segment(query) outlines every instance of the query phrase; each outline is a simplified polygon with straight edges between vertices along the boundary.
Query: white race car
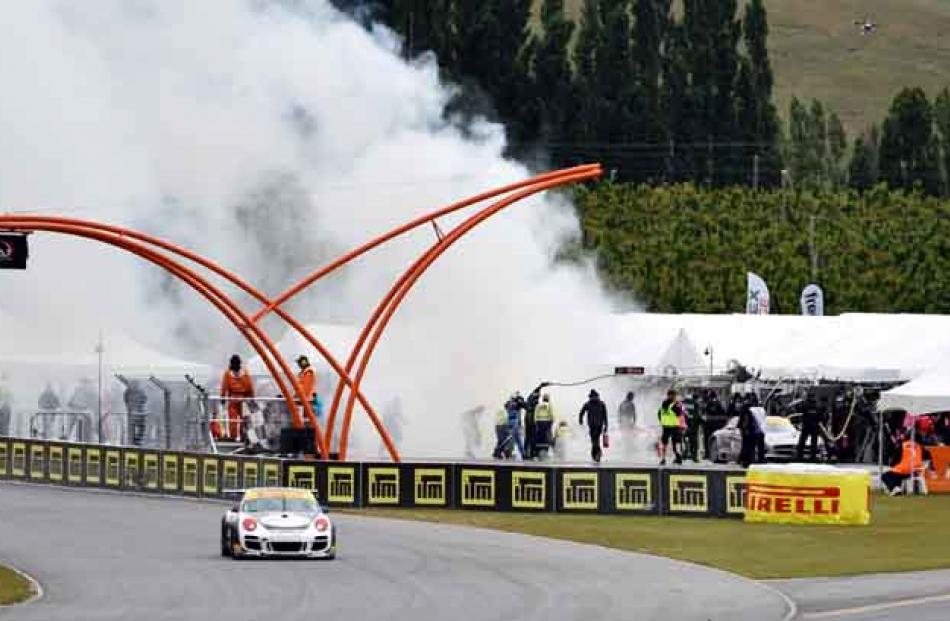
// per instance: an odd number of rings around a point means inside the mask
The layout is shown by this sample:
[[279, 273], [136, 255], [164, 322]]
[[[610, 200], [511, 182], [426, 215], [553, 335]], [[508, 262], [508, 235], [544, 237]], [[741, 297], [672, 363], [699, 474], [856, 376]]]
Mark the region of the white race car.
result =
[[245, 491], [239, 503], [227, 511], [221, 522], [221, 554], [236, 559], [247, 557], [296, 557], [334, 559], [336, 554], [336, 533], [334, 525], [311, 491], [293, 488], [253, 488]]

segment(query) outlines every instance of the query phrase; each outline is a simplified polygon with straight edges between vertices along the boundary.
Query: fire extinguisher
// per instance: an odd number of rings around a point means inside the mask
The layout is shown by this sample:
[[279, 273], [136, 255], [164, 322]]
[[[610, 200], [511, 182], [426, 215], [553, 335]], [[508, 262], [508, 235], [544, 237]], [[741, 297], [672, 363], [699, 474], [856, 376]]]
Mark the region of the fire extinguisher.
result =
[[607, 432], [603, 432], [603, 447], [608, 449], [610, 445], [609, 440], [609, 436]]

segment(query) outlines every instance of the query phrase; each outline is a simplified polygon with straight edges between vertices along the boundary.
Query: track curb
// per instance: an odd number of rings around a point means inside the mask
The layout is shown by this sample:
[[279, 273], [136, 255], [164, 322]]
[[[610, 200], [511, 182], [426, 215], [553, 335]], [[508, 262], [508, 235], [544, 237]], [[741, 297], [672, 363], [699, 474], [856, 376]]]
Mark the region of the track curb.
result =
[[23, 601], [15, 602], [10, 604], [0, 605], [0, 611], [29, 605], [37, 601], [42, 598], [44, 594], [44, 590], [40, 582], [34, 577], [22, 570], [0, 559], [0, 564], [7, 568], [25, 580], [30, 584], [32, 595]]

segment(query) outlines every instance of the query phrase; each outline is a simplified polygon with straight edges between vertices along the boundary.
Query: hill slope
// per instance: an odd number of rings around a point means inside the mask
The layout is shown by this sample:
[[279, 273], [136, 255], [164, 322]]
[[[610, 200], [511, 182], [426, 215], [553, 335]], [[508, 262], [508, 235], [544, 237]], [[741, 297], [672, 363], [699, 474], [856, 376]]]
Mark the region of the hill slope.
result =
[[[882, 119], [894, 95], [904, 86], [922, 86], [931, 96], [950, 83], [950, 0], [766, 0], [770, 26], [770, 47], [776, 80], [776, 102], [784, 118], [792, 94], [805, 98], [818, 98], [836, 110], [852, 136], [869, 124]], [[868, 19], [878, 24], [878, 31], [870, 36], [863, 36], [854, 21]], [[583, 0], [567, 0], [569, 11], [577, 20]]]

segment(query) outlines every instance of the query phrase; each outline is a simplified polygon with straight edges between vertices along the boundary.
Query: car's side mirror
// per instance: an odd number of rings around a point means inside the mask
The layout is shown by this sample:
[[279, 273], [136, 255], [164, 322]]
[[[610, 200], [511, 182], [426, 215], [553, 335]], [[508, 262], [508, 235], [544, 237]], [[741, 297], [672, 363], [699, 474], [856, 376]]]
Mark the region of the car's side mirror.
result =
[[232, 506], [231, 510], [234, 512], [239, 512], [240, 507], [240, 503], [236, 503]]
[[322, 512], [325, 513], [329, 513], [330, 509], [329, 505], [320, 503], [320, 507]]

